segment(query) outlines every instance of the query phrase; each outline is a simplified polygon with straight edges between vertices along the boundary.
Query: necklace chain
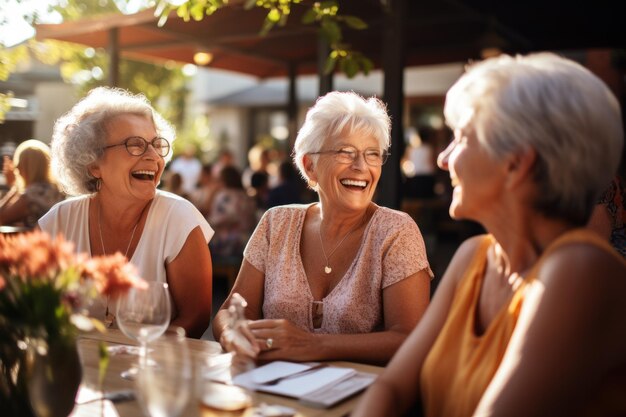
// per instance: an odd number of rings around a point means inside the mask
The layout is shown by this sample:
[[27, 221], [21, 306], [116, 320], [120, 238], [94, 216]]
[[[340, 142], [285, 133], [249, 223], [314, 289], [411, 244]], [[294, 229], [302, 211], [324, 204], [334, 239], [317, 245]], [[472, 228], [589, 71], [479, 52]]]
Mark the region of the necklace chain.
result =
[[[98, 206], [98, 225], [100, 241], [103, 253], [103, 255], [107, 255], [103, 240], [103, 237], [101, 227], [101, 207], [99, 201]], [[134, 235], [143, 214], [143, 209], [138, 219], [133, 228], [130, 239], [125, 252], [123, 256], [127, 257], [130, 247], [133, 241]]]
[[[107, 296], [106, 305], [106, 310], [105, 312], [104, 323], [106, 327], [111, 327], [115, 320], [115, 315], [109, 311], [109, 299]], [[101, 206], [99, 201], [98, 203], [98, 224], [99, 236], [102, 249], [103, 255], [107, 255], [103, 240], [101, 225]], [[143, 215], [144, 208], [140, 214], [138, 219], [133, 228], [129, 242], [124, 255], [127, 258], [128, 253], [133, 241], [134, 235]]]
[[365, 221], [365, 216], [362, 221], [356, 224], [341, 240], [330, 253], [327, 257], [325, 251], [321, 231], [322, 223], [320, 220], [320, 225], [318, 229], [318, 234], [320, 239], [320, 243], [323, 255], [326, 261], [324, 271], [326, 274], [330, 274], [332, 272], [332, 268], [329, 264], [329, 260], [335, 252], [341, 245], [345, 241], [347, 237], [351, 234]]

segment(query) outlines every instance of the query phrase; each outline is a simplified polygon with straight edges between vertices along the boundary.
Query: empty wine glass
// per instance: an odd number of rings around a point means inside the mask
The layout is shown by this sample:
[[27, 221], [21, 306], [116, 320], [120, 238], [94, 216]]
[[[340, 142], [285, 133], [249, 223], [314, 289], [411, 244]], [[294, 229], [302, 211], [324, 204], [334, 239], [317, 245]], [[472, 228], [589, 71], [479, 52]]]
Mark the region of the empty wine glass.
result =
[[[171, 305], [168, 287], [167, 283], [149, 282], [146, 288], [133, 288], [118, 300], [116, 312], [116, 320], [119, 327], [126, 336], [140, 343], [140, 365], [147, 366], [147, 344], [156, 339], [164, 333], [170, 324], [171, 314]], [[131, 379], [136, 373], [136, 367], [122, 373], [122, 377]]]
[[168, 332], [152, 344], [150, 350], [147, 354], [150, 362], [149, 366], [140, 366], [135, 381], [135, 386], [138, 400], [145, 414], [151, 417], [176, 417], [180, 415], [188, 404], [191, 398], [193, 377], [190, 352], [186, 342], [183, 329], [179, 328]]

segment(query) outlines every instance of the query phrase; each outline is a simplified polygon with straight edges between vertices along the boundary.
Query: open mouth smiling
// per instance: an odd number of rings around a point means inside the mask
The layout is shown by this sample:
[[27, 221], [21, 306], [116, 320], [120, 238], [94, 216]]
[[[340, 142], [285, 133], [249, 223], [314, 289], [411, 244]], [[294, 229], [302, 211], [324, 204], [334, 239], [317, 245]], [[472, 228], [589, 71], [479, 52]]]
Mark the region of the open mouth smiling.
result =
[[145, 170], [139, 170], [131, 173], [132, 177], [141, 180], [145, 180], [154, 181], [155, 175], [156, 177], [156, 173], [155, 171]]
[[362, 190], [366, 188], [368, 184], [368, 182], [364, 180], [343, 179], [340, 182], [343, 186], [351, 189], [355, 189]]

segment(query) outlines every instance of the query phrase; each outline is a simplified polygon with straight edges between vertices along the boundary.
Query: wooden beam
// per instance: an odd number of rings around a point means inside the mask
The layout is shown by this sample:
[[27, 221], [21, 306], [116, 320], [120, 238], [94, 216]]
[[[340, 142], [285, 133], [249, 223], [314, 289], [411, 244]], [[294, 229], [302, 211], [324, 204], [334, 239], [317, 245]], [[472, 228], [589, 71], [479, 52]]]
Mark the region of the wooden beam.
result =
[[392, 123], [391, 138], [391, 154], [383, 170], [382, 176], [378, 188], [378, 202], [384, 206], [396, 209], [400, 207], [402, 196], [402, 180], [400, 168], [400, 160], [405, 148], [402, 116], [403, 112], [403, 92], [405, 49], [405, 38], [404, 33], [406, 25], [407, 0], [390, 0], [383, 36], [385, 48], [383, 58], [384, 82], [384, 99], [387, 104]]
[[290, 63], [288, 70], [289, 85], [287, 109], [288, 121], [288, 143], [289, 151], [292, 150], [295, 143], [295, 139], [297, 134], [297, 111], [298, 107], [297, 98], [297, 85], [296, 81], [297, 77], [297, 63]]
[[108, 85], [112, 87], [119, 87], [119, 64], [120, 60], [119, 37], [119, 29], [114, 27], [108, 30], [109, 36], [108, 52], [109, 56], [109, 64]]
[[325, 72], [325, 67], [327, 58], [330, 52], [330, 47], [326, 41], [320, 33], [318, 36], [318, 55], [317, 64], [319, 84], [318, 91], [318, 95], [320, 97], [333, 90], [333, 73], [327, 74]]

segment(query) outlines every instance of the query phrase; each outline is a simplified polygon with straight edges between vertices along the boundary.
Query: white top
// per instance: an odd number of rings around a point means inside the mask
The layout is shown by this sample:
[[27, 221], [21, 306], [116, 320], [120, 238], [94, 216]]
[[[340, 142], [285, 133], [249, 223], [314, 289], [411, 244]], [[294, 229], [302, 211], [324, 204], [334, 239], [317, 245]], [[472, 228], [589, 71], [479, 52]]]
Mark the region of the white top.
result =
[[[144, 228], [136, 248], [130, 261], [138, 270], [139, 275], [147, 281], [167, 282], [165, 266], [176, 258], [192, 230], [199, 226], [203, 233], [207, 243], [215, 233], [200, 212], [188, 201], [183, 198], [168, 192], [157, 190], [155, 197], [149, 209]], [[76, 252], [91, 255], [88, 214], [91, 195], [84, 195], [63, 201], [55, 205], [39, 221], [39, 227], [53, 236], [62, 233], [65, 239], [74, 243]], [[96, 318], [104, 317], [104, 313], [108, 303], [107, 299], [101, 299], [89, 307], [90, 315]], [[171, 312], [175, 314], [176, 309], [174, 305]]]
[[[149, 281], [166, 282], [166, 273], [165, 266], [175, 259], [182, 248], [192, 230], [200, 226], [207, 243], [215, 233], [199, 211], [188, 201], [176, 195], [161, 190], [157, 190], [154, 200], [149, 209], [145, 225], [141, 236], [130, 262], [138, 268], [140, 276]], [[65, 200], [55, 205], [39, 221], [40, 228], [53, 236], [62, 233], [65, 239], [73, 242], [77, 253], [81, 252], [91, 254], [88, 213], [91, 196], [86, 195]]]

